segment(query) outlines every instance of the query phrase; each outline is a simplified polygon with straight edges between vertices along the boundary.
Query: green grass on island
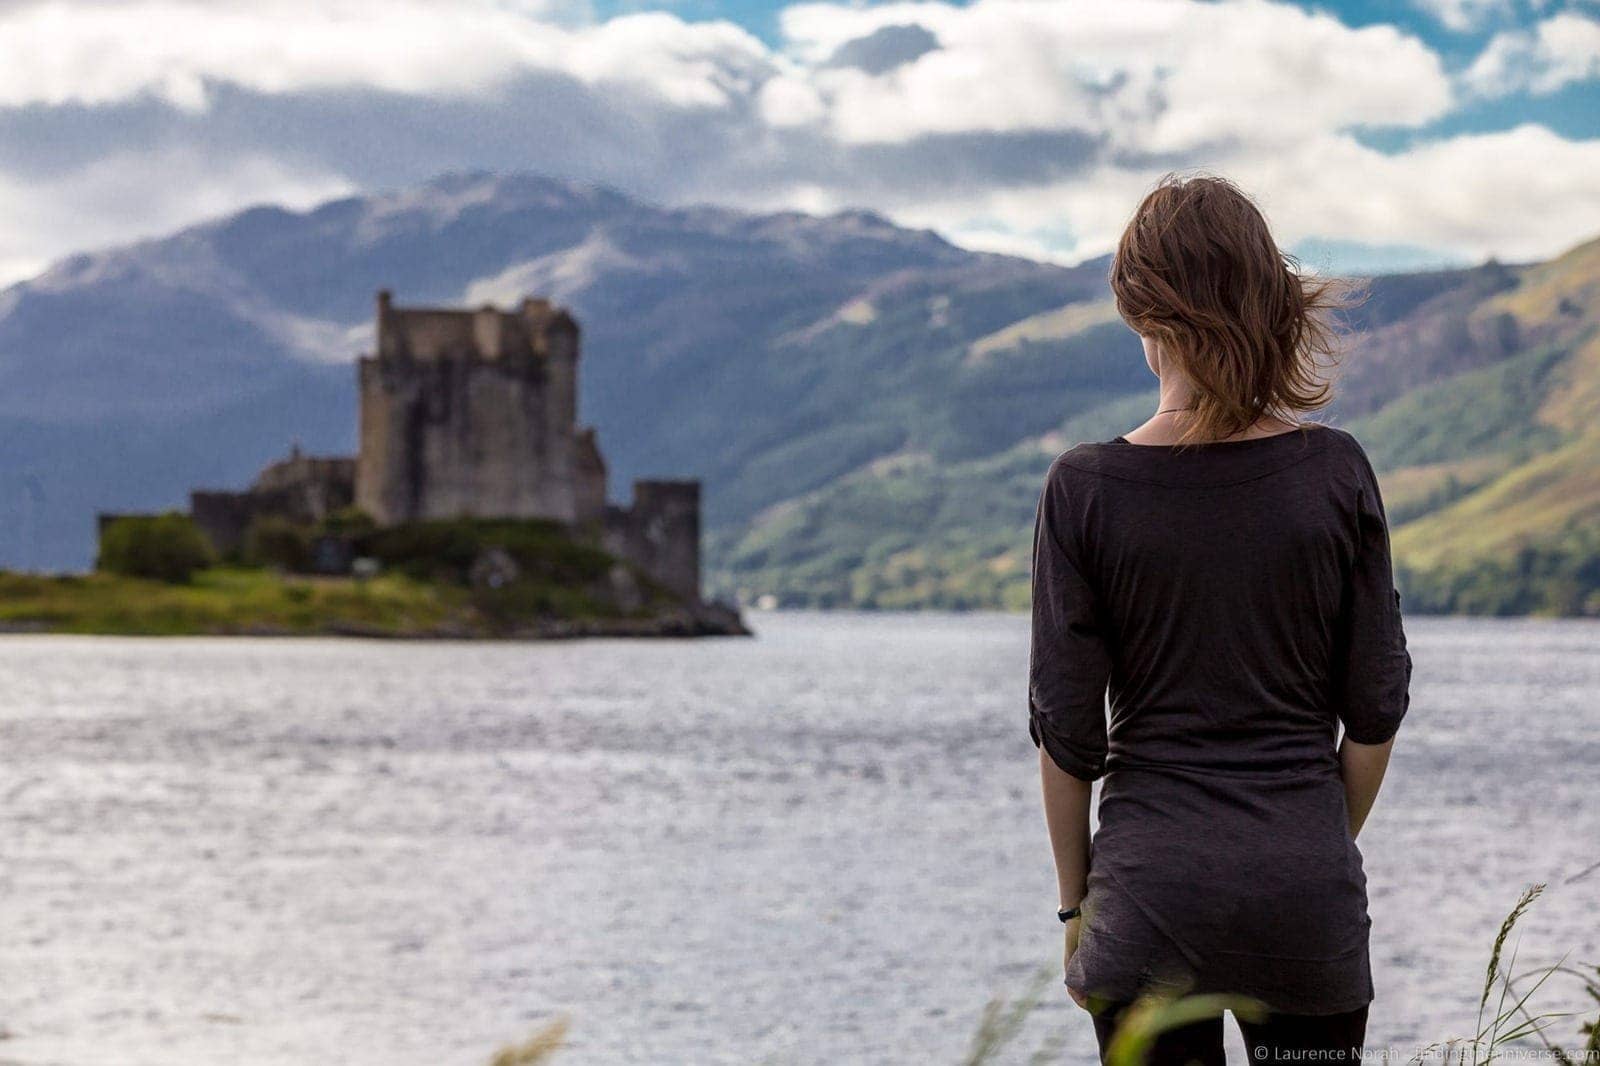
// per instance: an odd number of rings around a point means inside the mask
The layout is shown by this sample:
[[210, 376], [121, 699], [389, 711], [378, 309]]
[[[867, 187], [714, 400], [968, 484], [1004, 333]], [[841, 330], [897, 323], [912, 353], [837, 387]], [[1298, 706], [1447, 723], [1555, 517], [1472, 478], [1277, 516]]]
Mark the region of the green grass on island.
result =
[[688, 620], [657, 604], [626, 612], [577, 590], [563, 588], [523, 589], [502, 597], [391, 573], [368, 579], [281, 574], [261, 569], [218, 567], [201, 571], [183, 584], [104, 573], [46, 576], [0, 572], [0, 630], [85, 634], [167, 636], [202, 635], [322, 635], [457, 638], [673, 633], [685, 630]]
[[199, 571], [185, 584], [99, 572], [83, 575], [42, 576], [10, 573], [0, 574], [0, 623], [9, 629], [75, 633], [142, 635], [370, 633], [374, 635], [420, 635], [472, 628], [467, 591], [394, 574], [365, 579], [284, 575], [261, 569], [217, 567]]
[[[103, 535], [100, 568], [86, 575], [35, 575], [0, 571], [0, 631], [159, 636], [210, 635], [328, 635], [437, 638], [532, 638], [595, 635], [691, 635], [744, 632], [734, 613], [715, 606], [689, 602], [588, 541], [544, 523], [470, 520], [428, 522], [381, 530], [361, 529], [297, 528], [275, 519], [253, 531], [241, 550], [219, 560], [186, 516], [173, 514], [120, 519]], [[314, 574], [317, 550], [332, 536], [359, 564], [354, 573]]]

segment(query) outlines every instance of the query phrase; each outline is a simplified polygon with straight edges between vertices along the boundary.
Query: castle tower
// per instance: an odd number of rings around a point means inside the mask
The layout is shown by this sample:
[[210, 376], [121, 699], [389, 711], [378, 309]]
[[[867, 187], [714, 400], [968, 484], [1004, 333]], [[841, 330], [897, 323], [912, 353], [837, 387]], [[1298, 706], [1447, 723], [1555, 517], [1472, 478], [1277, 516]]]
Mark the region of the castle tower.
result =
[[377, 352], [359, 360], [360, 448], [356, 466], [355, 504], [381, 524], [465, 516], [549, 519], [569, 524], [602, 519], [605, 495], [603, 464], [596, 465], [592, 432], [576, 426], [579, 329], [570, 314], [546, 300], [528, 299], [510, 313], [488, 306], [473, 310], [395, 307], [387, 290], [377, 295]]
[[614, 555], [631, 560], [664, 586], [692, 601], [698, 601], [700, 594], [700, 482], [693, 480], [636, 480], [633, 485], [633, 502], [630, 508], [608, 508], [604, 544]]

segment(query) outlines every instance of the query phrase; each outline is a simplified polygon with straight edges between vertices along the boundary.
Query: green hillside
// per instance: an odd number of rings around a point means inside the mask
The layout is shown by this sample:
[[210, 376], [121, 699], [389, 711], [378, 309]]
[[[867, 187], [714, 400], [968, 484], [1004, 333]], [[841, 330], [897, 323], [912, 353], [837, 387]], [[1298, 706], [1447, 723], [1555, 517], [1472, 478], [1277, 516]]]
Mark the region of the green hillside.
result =
[[1526, 349], [1500, 363], [1402, 397], [1356, 425], [1390, 477], [1409, 490], [1394, 539], [1404, 587], [1416, 608], [1442, 612], [1600, 614], [1600, 321], [1600, 241], [1592, 241], [1555, 260], [1523, 270], [1517, 286], [1485, 300], [1473, 313], [1481, 319], [1509, 314], [1527, 341]]
[[718, 580], [749, 598], [769, 594], [781, 605], [897, 609], [925, 607], [1023, 609], [1027, 606], [1030, 530], [1040, 480], [1053, 458], [1074, 441], [1109, 437], [1143, 419], [1155, 396], [1147, 387], [1097, 405], [1051, 431], [983, 459], [948, 461], [928, 452], [905, 452], [873, 462], [821, 489], [768, 509], [755, 519], [748, 531], [714, 538], [710, 554], [728, 565]]
[[[1375, 279], [1342, 375], [1343, 396], [1328, 415], [1362, 438], [1385, 484], [1402, 591], [1410, 611], [1600, 615], [1600, 241], [1592, 241], [1549, 263]], [[920, 395], [943, 395], [942, 405], [905, 403], [902, 439], [800, 494], [764, 509], [747, 524], [714, 530], [710, 547], [720, 591], [788, 606], [1021, 608], [1026, 604], [1029, 533], [1039, 481], [1052, 458], [1076, 441], [1107, 438], [1140, 422], [1151, 409], [1151, 384], [1134, 341], [1103, 299], [1088, 299], [1024, 317], [923, 365], [946, 375], [943, 391], [922, 376]], [[880, 330], [895, 331], [882, 312], [836, 319], [837, 343], [886, 344]]]
[[[365, 342], [374, 290], [393, 289], [410, 302], [471, 307], [543, 294], [571, 308], [583, 327], [581, 416], [599, 430], [617, 503], [635, 477], [693, 477], [702, 480], [708, 592], [753, 601], [864, 607], [1020, 607], [1025, 603], [1030, 525], [1039, 484], [1051, 458], [1079, 439], [1109, 437], [1143, 420], [1152, 386], [1137, 340], [1114, 313], [1104, 259], [1068, 267], [972, 251], [868, 212], [749, 214], [716, 207], [670, 208], [542, 175], [449, 174], [411, 189], [335, 201], [304, 211], [257, 207], [162, 238], [68, 258], [0, 293], [0, 489], [13, 518], [0, 524], [0, 568], [81, 572], [93, 557], [96, 513], [178, 508], [194, 486], [242, 485], [295, 438], [312, 453], [354, 451], [355, 376], [347, 362]], [[1600, 419], [1600, 241], [1539, 265], [1497, 264], [1378, 277], [1349, 322], [1358, 335], [1327, 417], [1359, 432], [1385, 479], [1409, 607], [1443, 611], [1596, 613], [1594, 427]]]

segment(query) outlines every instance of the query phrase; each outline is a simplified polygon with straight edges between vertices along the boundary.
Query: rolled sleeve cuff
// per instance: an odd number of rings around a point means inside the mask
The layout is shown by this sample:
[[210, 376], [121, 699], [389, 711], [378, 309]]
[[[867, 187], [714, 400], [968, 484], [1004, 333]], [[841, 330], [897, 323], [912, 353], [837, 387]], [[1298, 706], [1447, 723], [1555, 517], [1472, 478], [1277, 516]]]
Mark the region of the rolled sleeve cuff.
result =
[[1387, 686], [1368, 693], [1365, 706], [1351, 706], [1342, 717], [1346, 738], [1358, 744], [1375, 745], [1386, 743], [1396, 736], [1409, 709], [1410, 701], [1410, 682], [1413, 664], [1409, 652], [1401, 651], [1393, 672], [1394, 680]]
[[1365, 745], [1378, 745], [1386, 743], [1397, 735], [1404, 713], [1402, 711], [1386, 718], [1363, 722], [1359, 728], [1346, 727], [1345, 737], [1355, 743]]
[[1063, 737], [1057, 732], [1051, 729], [1048, 721], [1042, 714], [1035, 710], [1030, 712], [1029, 725], [1029, 734], [1036, 747], [1042, 747], [1054, 762], [1062, 771], [1075, 778], [1091, 782], [1104, 776], [1106, 756], [1104, 751], [1087, 749]]

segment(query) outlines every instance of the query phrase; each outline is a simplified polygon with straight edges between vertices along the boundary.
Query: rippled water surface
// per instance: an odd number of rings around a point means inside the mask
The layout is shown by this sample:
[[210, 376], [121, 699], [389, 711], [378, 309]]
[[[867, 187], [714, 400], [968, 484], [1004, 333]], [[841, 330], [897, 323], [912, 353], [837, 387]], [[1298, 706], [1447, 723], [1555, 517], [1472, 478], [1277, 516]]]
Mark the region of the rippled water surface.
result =
[[[1059, 959], [1054, 890], [1022, 700], [1027, 628], [1022, 617], [763, 615], [756, 640], [495, 645], [263, 640], [160, 641], [10, 637], [0, 648], [0, 1064], [474, 1064], [558, 1014], [570, 1016], [572, 1044], [556, 1063], [959, 1063], [987, 998], [1021, 990], [1038, 967]], [[1363, 838], [1375, 922], [1373, 1042], [1402, 1048], [1469, 1029], [1492, 930], [1525, 882], [1553, 882], [1525, 925], [1519, 966], [1560, 955], [1600, 962], [1600, 872], [1563, 884], [1600, 859], [1600, 633], [1594, 624], [1416, 619], [1408, 624], [1417, 665], [1413, 705], [1379, 809]], [[1007, 1062], [1060, 1035], [1067, 1063], [1093, 1057], [1085, 1020], [1054, 986]]]

